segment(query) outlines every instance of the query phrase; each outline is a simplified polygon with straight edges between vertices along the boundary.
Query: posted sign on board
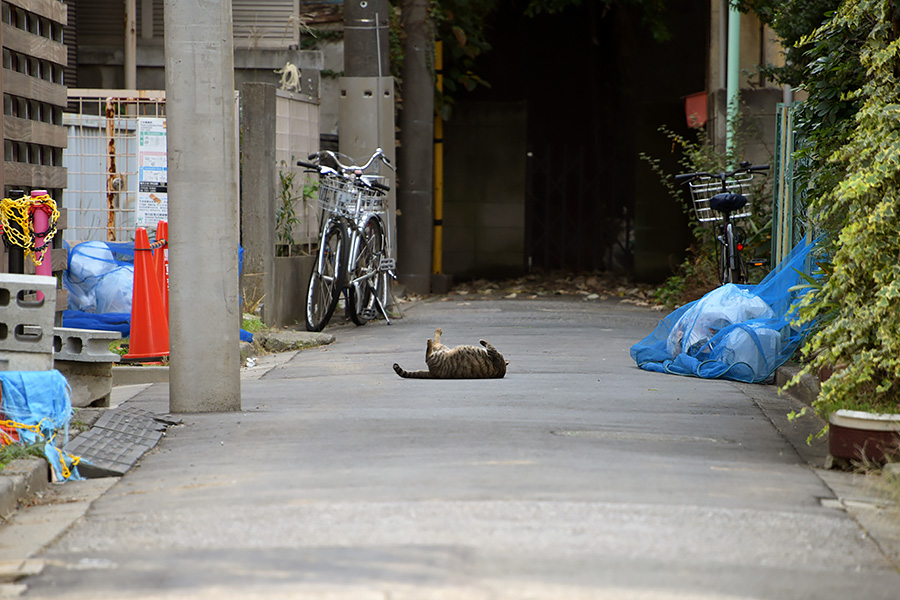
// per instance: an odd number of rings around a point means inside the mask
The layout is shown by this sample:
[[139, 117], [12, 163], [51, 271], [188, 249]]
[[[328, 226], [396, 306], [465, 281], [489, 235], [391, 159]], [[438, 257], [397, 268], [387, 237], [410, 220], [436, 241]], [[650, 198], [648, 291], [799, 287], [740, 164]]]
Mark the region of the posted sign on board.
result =
[[136, 227], [155, 228], [159, 220], [168, 221], [167, 200], [167, 163], [166, 120], [162, 118], [139, 118], [138, 123], [138, 158], [139, 184], [136, 211]]

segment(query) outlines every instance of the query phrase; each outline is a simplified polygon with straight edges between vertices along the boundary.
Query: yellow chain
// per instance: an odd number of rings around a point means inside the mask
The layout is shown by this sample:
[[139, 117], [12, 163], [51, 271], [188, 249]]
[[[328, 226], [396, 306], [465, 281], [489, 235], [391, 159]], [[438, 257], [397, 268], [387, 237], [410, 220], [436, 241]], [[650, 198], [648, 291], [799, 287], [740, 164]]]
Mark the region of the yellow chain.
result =
[[[59, 217], [59, 212], [55, 202], [49, 195], [45, 194], [37, 197], [25, 196], [18, 199], [4, 198], [0, 201], [0, 228], [9, 242], [24, 249], [25, 258], [31, 257], [35, 265], [41, 265], [45, 253], [44, 248], [48, 247], [57, 231], [56, 224]], [[50, 208], [49, 225], [49, 230], [44, 236], [43, 247], [37, 248], [35, 244], [36, 238], [32, 224], [31, 208], [38, 205], [42, 205]], [[17, 227], [9, 227], [12, 222]]]
[[29, 425], [17, 422], [8, 418], [7, 420], [0, 420], [0, 427], [3, 427], [28, 430], [37, 435], [42, 441], [46, 441], [50, 443], [52, 448], [59, 454], [63, 478], [68, 479], [71, 473], [65, 459], [67, 457], [71, 460], [72, 466], [77, 466], [82, 458], [68, 453], [64, 453], [61, 449], [52, 444], [55, 437], [55, 431], [50, 437], [48, 441], [41, 431], [41, 425], [46, 419], [42, 419], [37, 425]]

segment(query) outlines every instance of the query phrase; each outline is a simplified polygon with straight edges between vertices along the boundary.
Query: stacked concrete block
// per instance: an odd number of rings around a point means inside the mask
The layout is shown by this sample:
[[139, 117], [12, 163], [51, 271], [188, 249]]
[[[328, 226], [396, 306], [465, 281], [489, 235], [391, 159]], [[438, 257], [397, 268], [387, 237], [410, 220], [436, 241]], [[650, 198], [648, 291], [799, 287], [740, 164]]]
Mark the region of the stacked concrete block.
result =
[[45, 371], [53, 368], [53, 335], [57, 286], [56, 278], [49, 276], [28, 275], [0, 273], [0, 371]]
[[120, 360], [120, 356], [109, 350], [109, 344], [122, 336], [117, 332], [56, 327], [54, 330], [53, 346], [55, 354], [54, 366], [66, 377], [71, 389], [71, 399], [73, 407], [99, 406], [104, 407], [108, 406], [112, 388], [112, 365]]
[[120, 361], [120, 356], [109, 349], [110, 343], [120, 339], [122, 335], [117, 332], [58, 327], [54, 329], [54, 338], [53, 347], [55, 355], [55, 360], [101, 363], [111, 363]]

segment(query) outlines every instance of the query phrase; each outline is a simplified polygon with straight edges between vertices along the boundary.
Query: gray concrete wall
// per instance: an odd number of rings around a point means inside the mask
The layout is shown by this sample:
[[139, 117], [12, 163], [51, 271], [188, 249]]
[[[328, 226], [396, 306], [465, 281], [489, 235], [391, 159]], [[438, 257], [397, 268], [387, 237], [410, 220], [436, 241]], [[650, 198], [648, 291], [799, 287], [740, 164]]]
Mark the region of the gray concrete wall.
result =
[[[238, 89], [242, 83], [254, 82], [278, 84], [281, 76], [275, 72], [289, 62], [298, 66], [303, 74], [302, 92], [318, 97], [320, 82], [319, 74], [323, 68], [323, 53], [318, 51], [306, 51], [263, 49], [252, 50], [234, 49], [235, 84]], [[79, 45], [78, 58], [78, 87], [92, 89], [122, 89], [124, 84], [123, 59], [122, 50], [103, 46]], [[139, 45], [137, 51], [137, 89], [151, 90], [165, 89], [165, 58], [163, 46]]]
[[244, 250], [241, 283], [241, 295], [245, 311], [259, 303], [263, 302], [262, 320], [267, 323], [272, 316], [269, 309], [275, 293], [274, 272], [275, 233], [275, 182], [273, 176], [276, 160], [275, 86], [268, 84], [246, 83], [241, 86], [241, 244]]
[[[303, 321], [303, 309], [311, 256], [276, 257], [276, 204], [280, 202], [278, 184], [280, 168], [294, 171], [298, 194], [306, 174], [295, 166], [296, 159], [304, 159], [319, 146], [311, 146], [318, 142], [317, 99], [306, 95], [285, 93], [268, 84], [246, 83], [241, 86], [241, 242], [244, 251], [244, 268], [240, 284], [245, 311], [261, 300], [263, 321], [270, 326], [292, 326]], [[314, 199], [308, 207], [301, 198], [295, 201], [295, 210], [301, 221], [302, 231], [293, 231], [298, 246], [309, 242], [306, 226], [313, 226], [313, 236], [317, 235], [317, 221], [311, 220], [315, 207]]]
[[266, 314], [271, 316], [271, 320], [264, 321], [273, 327], [287, 327], [305, 330], [305, 320], [306, 295], [311, 271], [315, 261], [315, 256], [274, 257], [274, 271], [275, 293], [271, 300], [266, 306]]
[[[774, 155], [776, 134], [776, 113], [778, 103], [782, 102], [784, 94], [782, 88], [773, 88], [751, 89], [740, 89], [741, 123], [741, 130], [737, 136], [744, 150], [742, 159], [756, 164], [769, 163]], [[724, 153], [725, 143], [725, 132], [726, 96], [724, 88], [711, 91], [709, 99], [711, 110], [711, 130], [715, 132], [715, 143]]]
[[524, 102], [472, 102], [458, 105], [458, 109], [444, 130], [445, 153], [443, 239], [443, 271], [457, 278], [514, 275], [524, 272], [525, 223], [526, 107]]

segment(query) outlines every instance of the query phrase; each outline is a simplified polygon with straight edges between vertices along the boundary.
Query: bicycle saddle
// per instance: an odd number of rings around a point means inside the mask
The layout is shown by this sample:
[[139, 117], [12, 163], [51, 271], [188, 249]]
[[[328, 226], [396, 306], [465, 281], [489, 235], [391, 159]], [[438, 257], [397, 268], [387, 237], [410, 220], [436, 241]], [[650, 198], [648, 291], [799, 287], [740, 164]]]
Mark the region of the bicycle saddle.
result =
[[718, 193], [709, 200], [709, 207], [714, 210], [726, 213], [735, 211], [745, 206], [748, 200], [744, 195], [736, 193]]

